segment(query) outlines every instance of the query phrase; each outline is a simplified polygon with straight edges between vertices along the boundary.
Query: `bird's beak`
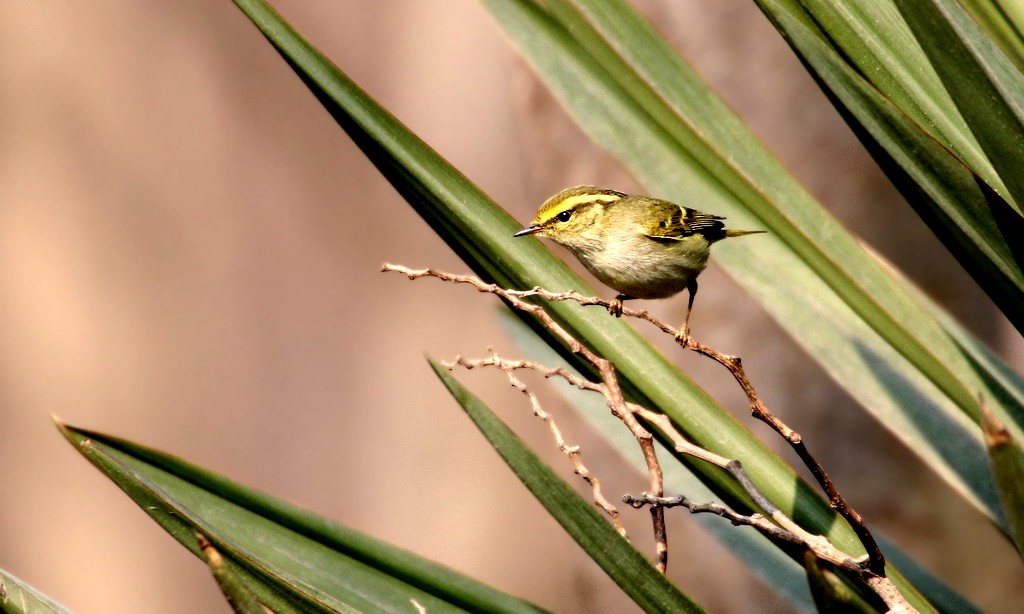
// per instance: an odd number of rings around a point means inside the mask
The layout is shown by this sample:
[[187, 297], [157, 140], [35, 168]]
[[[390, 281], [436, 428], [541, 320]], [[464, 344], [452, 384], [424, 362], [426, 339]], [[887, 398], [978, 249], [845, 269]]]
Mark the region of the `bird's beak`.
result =
[[514, 237], [518, 237], [530, 235], [534, 234], [542, 230], [541, 226], [534, 225], [523, 229], [513, 235]]

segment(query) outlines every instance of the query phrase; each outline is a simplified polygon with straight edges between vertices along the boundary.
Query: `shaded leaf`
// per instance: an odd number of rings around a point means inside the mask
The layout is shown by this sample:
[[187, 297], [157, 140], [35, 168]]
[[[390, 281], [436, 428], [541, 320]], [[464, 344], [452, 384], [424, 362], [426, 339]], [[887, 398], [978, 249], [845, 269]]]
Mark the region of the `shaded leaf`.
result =
[[1024, 24], [1024, 4], [1014, 0], [965, 0], [964, 6], [1002, 49], [1008, 58], [1020, 69], [1024, 69], [1024, 33], [1021, 28]]
[[[804, 0], [814, 25], [809, 25], [802, 8], [794, 8], [791, 0], [764, 0], [758, 4], [780, 29], [892, 181], [925, 222], [1020, 331], [1024, 329], [1024, 273], [1021, 269], [1023, 249], [1015, 239], [1024, 231], [1024, 220], [998, 173], [1006, 165], [991, 166], [983, 150], [963, 118], [975, 120], [962, 105], [958, 111], [900, 14], [889, 3], [863, 2], [834, 3], [823, 0]], [[984, 113], [979, 97], [970, 99], [977, 112]]]
[[1024, 76], [991, 40], [958, 2], [949, 0], [894, 0], [897, 6], [941, 78], [943, 83], [1008, 189], [1010, 199], [1018, 203], [1024, 202], [1024, 179], [1020, 172], [1020, 165], [1024, 158]]
[[1007, 430], [987, 408], [983, 401], [983, 426], [989, 459], [1004, 511], [1009, 521], [1010, 531], [1019, 553], [1024, 557], [1024, 454], [1019, 441], [1014, 440]]

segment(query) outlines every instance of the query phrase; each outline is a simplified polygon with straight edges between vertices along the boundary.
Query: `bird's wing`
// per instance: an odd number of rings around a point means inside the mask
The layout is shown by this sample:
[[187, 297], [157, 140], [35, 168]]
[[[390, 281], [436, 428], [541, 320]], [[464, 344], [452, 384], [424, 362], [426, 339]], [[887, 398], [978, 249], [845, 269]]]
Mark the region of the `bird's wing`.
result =
[[703, 234], [711, 241], [724, 237], [724, 226], [723, 217], [704, 213], [666, 201], [651, 198], [646, 205], [656, 214], [650, 216], [650, 221], [644, 229], [644, 235], [656, 240], [679, 240], [697, 234]]

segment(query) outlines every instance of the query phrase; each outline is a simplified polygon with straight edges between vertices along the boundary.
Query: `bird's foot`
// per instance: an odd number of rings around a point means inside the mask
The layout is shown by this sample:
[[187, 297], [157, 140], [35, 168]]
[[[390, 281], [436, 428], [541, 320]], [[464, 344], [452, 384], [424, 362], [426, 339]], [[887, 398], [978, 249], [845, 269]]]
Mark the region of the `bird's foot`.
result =
[[617, 296], [609, 302], [608, 309], [609, 313], [615, 317], [621, 317], [623, 309], [623, 301], [621, 297]]
[[685, 346], [687, 345], [690, 338], [688, 325], [684, 324], [678, 331], [675, 336], [675, 339], [678, 344]]

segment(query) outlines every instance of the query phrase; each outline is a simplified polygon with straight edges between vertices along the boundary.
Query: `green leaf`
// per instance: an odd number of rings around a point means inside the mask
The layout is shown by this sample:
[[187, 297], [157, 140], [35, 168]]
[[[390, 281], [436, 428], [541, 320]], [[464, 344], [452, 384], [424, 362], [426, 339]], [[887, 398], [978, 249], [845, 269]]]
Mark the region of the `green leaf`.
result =
[[65, 608], [31, 586], [0, 568], [0, 612], [7, 614], [72, 614], [70, 610]]
[[448, 390], [520, 480], [566, 531], [608, 575], [621, 588], [646, 612], [703, 612], [701, 608], [687, 597], [613, 529], [609, 521], [598, 513], [592, 504], [585, 500], [548, 467], [485, 405], [466, 389], [439, 364], [430, 361], [431, 366]]
[[[1006, 186], [1015, 182], [1005, 177], [1006, 155], [999, 156], [994, 169], [985, 153], [992, 154], [992, 148], [979, 146], [973, 130], [986, 143], [977, 120], [982, 115], [990, 127], [995, 123], [988, 113], [990, 101], [969, 88], [968, 98], [955, 104], [896, 8], [888, 3], [854, 1], [838, 3], [821, 0], [803, 0], [801, 9], [791, 0], [766, 0], [759, 3], [836, 102], [849, 123], [911, 205], [1019, 330], [1024, 330], [1024, 272], [1020, 270], [1024, 249], [1015, 238], [1024, 233], [1024, 218]], [[942, 58], [942, 78], [962, 72], [951, 58]], [[1014, 141], [1012, 131], [1002, 129], [993, 139], [1007, 143]], [[923, 26], [914, 18], [915, 29]], [[1017, 72], [1010, 65], [1005, 72]], [[949, 45], [934, 43], [946, 50]]]
[[[913, 175], [918, 184], [931, 186], [933, 196], [943, 200], [943, 208], [964, 213], [971, 206], [981, 209], [986, 206], [973, 177], [925, 135], [860, 79], [835, 52], [783, 10], [774, 14], [780, 27], [808, 64], [814, 66], [817, 77], [846, 102], [847, 107], [869, 134], [895, 156], [902, 156], [896, 161], [900, 168]], [[994, 488], [981, 463], [979, 432], [947, 413], [942, 421], [934, 410], [917, 412], [908, 407], [906, 413], [914, 416], [909, 423], [889, 421], [890, 428], [927, 460], [929, 464], [961, 491], [966, 488], [974, 492], [973, 498], [984, 501], [987, 512], [994, 519], [1002, 518], [993, 500]], [[935, 343], [941, 344], [946, 363], [960, 365], [955, 370], [961, 379], [976, 390], [984, 389], [1000, 398], [1000, 411], [1012, 418], [1018, 426], [1022, 421], [1020, 395], [1006, 388], [1009, 384], [996, 382], [992, 370], [972, 361], [948, 335], [935, 335]], [[890, 269], [889, 273], [911, 302], [921, 306], [921, 298], [910, 295], [906, 280], [901, 280]], [[966, 436], [946, 439], [954, 431], [962, 431]], [[914, 432], [925, 434], [924, 439], [911, 437]], [[935, 322], [934, 316], [922, 315], [931, 322]], [[904, 412], [893, 411], [890, 417]]]
[[474, 611], [539, 612], [538, 608], [415, 555], [386, 544], [172, 456], [122, 439], [59, 423], [58, 428], [73, 446], [136, 502], [156, 522], [196, 556], [201, 556], [196, 533], [202, 533], [219, 553], [236, 589], [247, 591], [278, 614], [315, 612], [412, 611], [411, 599], [431, 611]]
[[807, 579], [818, 611], [834, 614], [872, 613], [884, 610], [884, 603], [871, 604], [855, 591], [825, 564], [819, 561], [811, 550], [805, 550], [804, 555], [804, 567], [806, 571]]
[[229, 562], [224, 560], [220, 554], [205, 537], [197, 533], [196, 535], [202, 556], [206, 562], [223, 595], [236, 614], [267, 614], [259, 602], [257, 595], [247, 587], [247, 579], [244, 573], [237, 569]]
[[983, 425], [990, 461], [1004, 511], [1009, 519], [1010, 531], [1019, 552], [1024, 559], [1024, 450], [1021, 449], [1020, 442], [1014, 439], [994, 415], [986, 411], [983, 421]]
[[1020, 69], [1024, 70], [1024, 33], [1021, 28], [1024, 24], [1024, 4], [1016, 0], [965, 0], [964, 6], [1001, 48], [1008, 58]]
[[1024, 77], [957, 1], [945, 0], [894, 0], [946, 88], [1008, 189], [1011, 199], [1019, 203], [1024, 202], [1024, 179], [1019, 171], [1024, 157]]
[[[826, 0], [776, 0], [770, 3], [759, 3], [762, 10], [778, 26], [778, 15], [785, 14], [790, 20], [795, 20], [838, 53], [853, 71], [894, 106], [898, 108], [931, 137], [948, 149], [988, 183], [1005, 193], [1003, 183], [947, 91], [904, 19], [891, 1], [851, 0], [839, 3]], [[815, 72], [815, 64], [808, 67]]]

